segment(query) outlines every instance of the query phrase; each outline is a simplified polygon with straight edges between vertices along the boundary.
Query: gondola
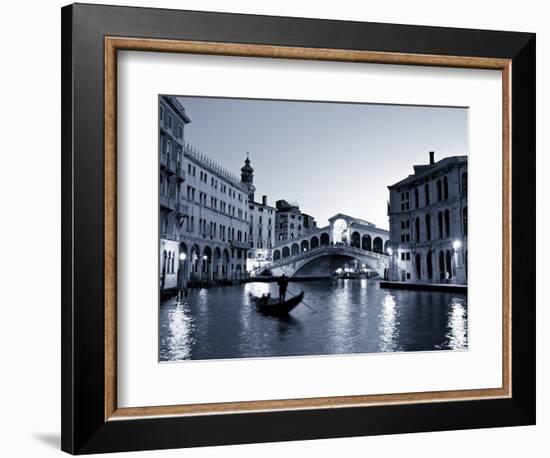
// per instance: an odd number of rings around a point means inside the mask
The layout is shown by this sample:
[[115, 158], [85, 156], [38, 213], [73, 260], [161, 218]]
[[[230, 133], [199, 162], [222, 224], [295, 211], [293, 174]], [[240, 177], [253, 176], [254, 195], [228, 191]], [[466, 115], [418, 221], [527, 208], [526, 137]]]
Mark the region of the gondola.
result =
[[285, 301], [281, 302], [277, 299], [271, 298], [267, 300], [264, 298], [258, 297], [251, 294], [250, 293], [250, 297], [259, 312], [270, 315], [281, 316], [288, 315], [290, 311], [294, 309], [303, 299], [304, 295], [303, 290], [301, 293]]

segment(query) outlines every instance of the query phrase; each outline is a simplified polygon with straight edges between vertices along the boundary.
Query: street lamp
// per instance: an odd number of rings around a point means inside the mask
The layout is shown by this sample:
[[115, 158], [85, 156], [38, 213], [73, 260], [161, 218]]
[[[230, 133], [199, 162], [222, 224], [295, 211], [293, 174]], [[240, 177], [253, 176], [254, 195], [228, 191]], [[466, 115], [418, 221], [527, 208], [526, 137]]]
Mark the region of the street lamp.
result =
[[393, 254], [393, 249], [390, 247], [388, 247], [387, 250], [387, 254], [390, 256], [394, 255]]
[[460, 249], [461, 245], [461, 241], [459, 240], [455, 240], [452, 245], [454, 250], [454, 251], [458, 251]]
[[177, 298], [178, 301], [182, 300], [184, 296], [187, 296], [187, 285], [186, 278], [185, 265], [186, 253], [182, 251], [179, 255], [179, 259], [180, 261], [178, 270], [177, 275], [177, 289], [178, 293]]

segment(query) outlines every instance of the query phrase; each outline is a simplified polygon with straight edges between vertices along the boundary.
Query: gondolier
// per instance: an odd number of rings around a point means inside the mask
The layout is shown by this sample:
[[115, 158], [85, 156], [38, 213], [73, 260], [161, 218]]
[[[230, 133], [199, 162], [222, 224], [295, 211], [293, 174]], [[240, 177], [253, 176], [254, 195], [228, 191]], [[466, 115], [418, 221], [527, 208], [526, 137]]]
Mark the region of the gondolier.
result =
[[286, 297], [286, 293], [288, 285], [288, 278], [287, 276], [283, 274], [277, 283], [279, 287], [279, 302], [284, 302]]

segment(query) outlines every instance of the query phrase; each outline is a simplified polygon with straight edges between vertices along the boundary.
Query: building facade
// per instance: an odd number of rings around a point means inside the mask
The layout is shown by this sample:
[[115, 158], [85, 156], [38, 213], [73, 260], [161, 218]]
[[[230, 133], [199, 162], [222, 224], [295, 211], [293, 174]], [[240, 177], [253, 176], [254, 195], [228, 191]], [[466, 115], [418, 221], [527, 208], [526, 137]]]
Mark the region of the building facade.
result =
[[180, 103], [175, 98], [159, 97], [159, 152], [160, 174], [159, 183], [160, 205], [160, 284], [161, 290], [175, 288], [176, 284], [179, 265], [179, 229], [181, 220], [185, 215], [181, 192], [185, 177], [184, 152], [184, 140], [185, 126], [191, 122]]
[[241, 183], [247, 189], [249, 217], [249, 246], [247, 264], [247, 272], [261, 269], [272, 261], [272, 250], [275, 238], [274, 226], [275, 218], [275, 208], [267, 204], [267, 196], [263, 195], [261, 203], [255, 200], [254, 170], [247, 155], [244, 166], [241, 169]]
[[442, 283], [467, 284], [468, 262], [468, 247], [467, 243], [468, 225], [468, 215], [467, 198], [468, 191], [467, 156], [452, 156], [435, 162], [434, 153], [430, 152], [429, 164], [414, 166], [414, 173], [406, 178], [388, 187], [390, 195], [388, 210], [390, 229], [390, 241], [387, 251], [390, 256], [389, 279], [395, 281], [426, 283]]
[[249, 216], [250, 220], [249, 237], [250, 248], [248, 252], [247, 271], [259, 270], [272, 262], [272, 252], [275, 240], [275, 219], [276, 209], [267, 203], [267, 196], [263, 195], [261, 203], [253, 201], [249, 201]]
[[275, 245], [281, 245], [287, 242], [304, 236], [311, 232], [317, 230], [317, 225], [313, 217], [301, 212], [299, 206], [290, 203], [285, 200], [278, 200], [276, 203], [275, 226]]
[[160, 281], [161, 291], [177, 288], [178, 278], [184, 278], [188, 281], [207, 282], [242, 278], [246, 273], [249, 228], [248, 187], [237, 177], [203, 154], [184, 142], [184, 126], [191, 122], [177, 98], [164, 96], [159, 99], [160, 146]]

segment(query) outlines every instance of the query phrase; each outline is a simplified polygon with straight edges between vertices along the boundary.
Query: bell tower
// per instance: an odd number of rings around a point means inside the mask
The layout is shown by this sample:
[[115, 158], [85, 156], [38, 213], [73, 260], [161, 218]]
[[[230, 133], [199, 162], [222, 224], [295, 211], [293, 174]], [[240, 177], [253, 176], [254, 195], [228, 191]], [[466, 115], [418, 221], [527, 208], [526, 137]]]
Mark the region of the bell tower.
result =
[[248, 198], [249, 202], [253, 202], [254, 200], [255, 187], [253, 183], [254, 175], [254, 169], [251, 167], [248, 152], [245, 161], [245, 165], [241, 169], [241, 181], [243, 185], [247, 188], [248, 192]]

